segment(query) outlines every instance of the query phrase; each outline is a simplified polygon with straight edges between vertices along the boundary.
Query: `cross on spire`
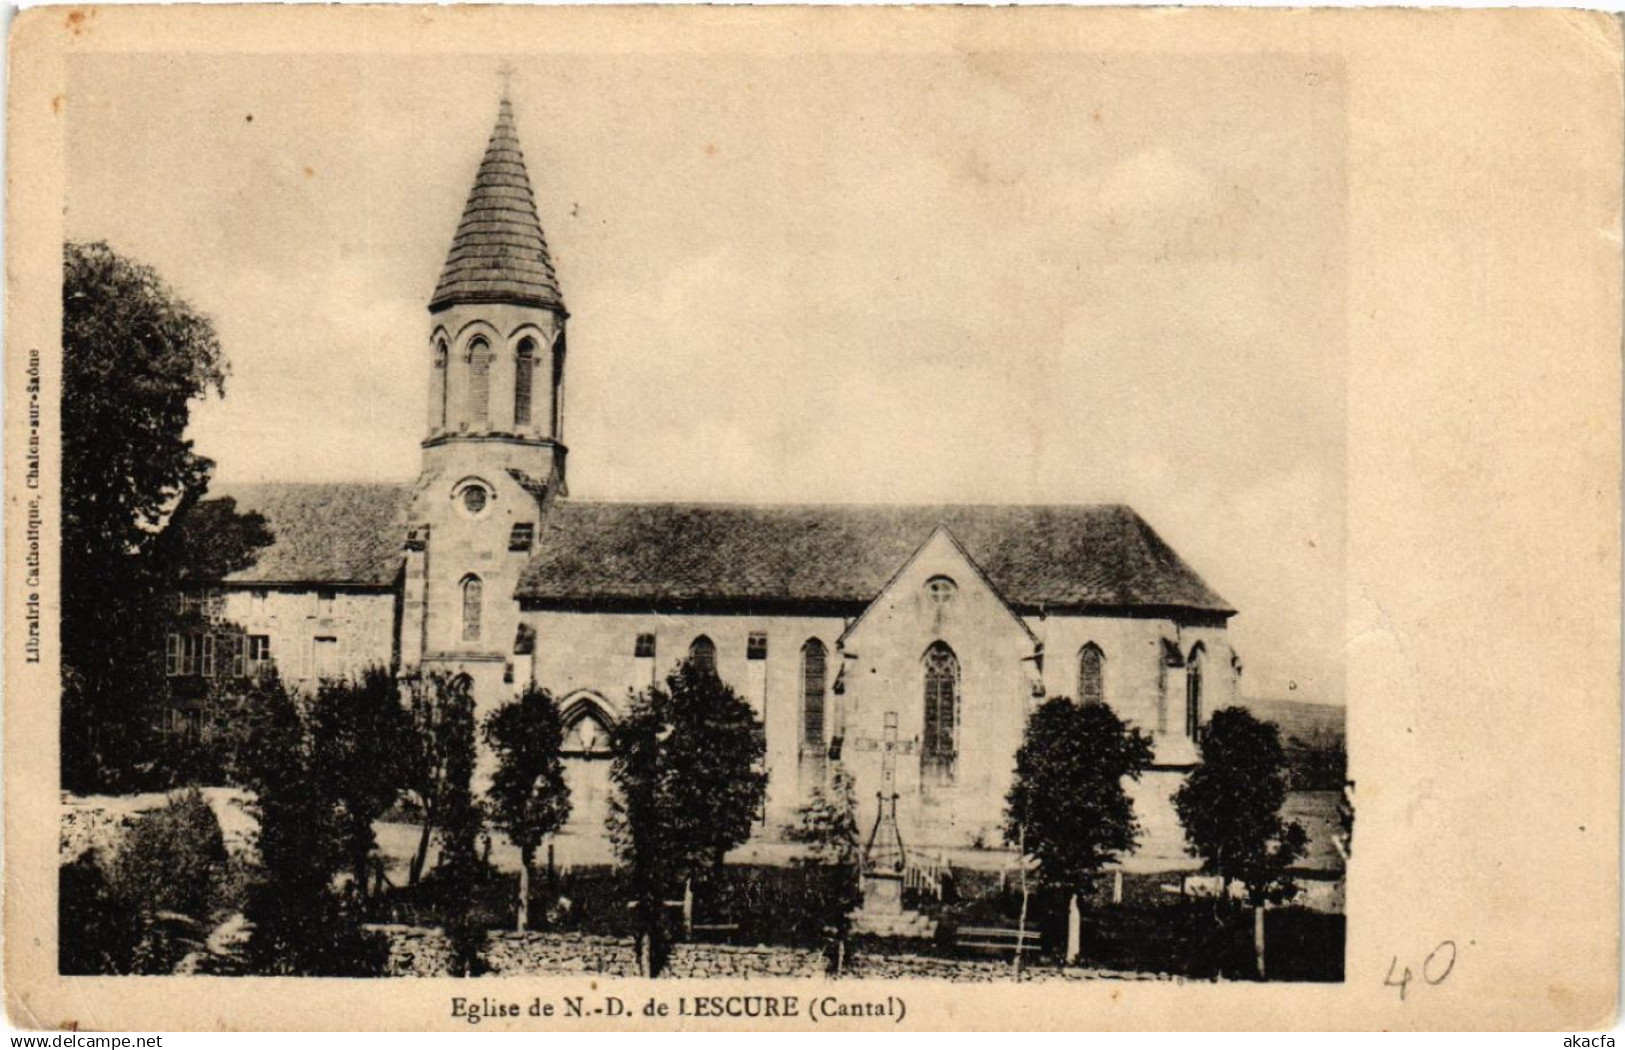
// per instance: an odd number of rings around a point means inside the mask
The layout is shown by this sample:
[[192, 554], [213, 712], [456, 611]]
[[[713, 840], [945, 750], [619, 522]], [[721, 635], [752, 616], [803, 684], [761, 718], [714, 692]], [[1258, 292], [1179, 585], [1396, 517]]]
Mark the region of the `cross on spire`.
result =
[[510, 62], [504, 61], [498, 69], [498, 74], [502, 81], [502, 97], [506, 99], [509, 97], [511, 89], [511, 81], [516, 69]]

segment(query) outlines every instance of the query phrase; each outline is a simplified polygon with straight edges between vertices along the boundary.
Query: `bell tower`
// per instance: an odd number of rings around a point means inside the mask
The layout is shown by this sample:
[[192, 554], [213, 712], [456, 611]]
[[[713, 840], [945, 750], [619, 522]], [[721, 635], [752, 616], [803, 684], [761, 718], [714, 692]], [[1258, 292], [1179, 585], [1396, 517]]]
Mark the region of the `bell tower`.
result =
[[515, 128], [511, 103], [506, 92], [428, 309], [431, 319], [427, 356], [432, 370], [426, 436], [422, 443], [424, 474], [443, 474], [463, 470], [516, 470], [556, 491], [563, 488], [565, 472], [562, 402], [567, 316]]
[[562, 400], [567, 314], [541, 224], [506, 91], [429, 306], [430, 324], [424, 351], [431, 378], [421, 471], [413, 496], [405, 541], [399, 659], [402, 666], [467, 678], [478, 706], [488, 704], [528, 682], [528, 653], [513, 593], [537, 539], [547, 507], [564, 492], [565, 458]]

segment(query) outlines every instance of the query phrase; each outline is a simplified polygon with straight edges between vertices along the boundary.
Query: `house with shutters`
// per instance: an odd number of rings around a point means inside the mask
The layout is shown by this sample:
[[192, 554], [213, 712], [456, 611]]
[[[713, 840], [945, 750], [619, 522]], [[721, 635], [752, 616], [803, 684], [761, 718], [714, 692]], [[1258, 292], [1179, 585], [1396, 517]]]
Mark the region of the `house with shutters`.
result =
[[958, 851], [1001, 846], [1002, 808], [1028, 713], [1047, 696], [1103, 701], [1153, 737], [1157, 767], [1132, 789], [1148, 836], [1142, 855], [1184, 864], [1169, 797], [1197, 756], [1195, 741], [1207, 712], [1236, 700], [1240, 664], [1225, 631], [1233, 611], [1132, 508], [1116, 505], [761, 505], [600, 501], [569, 489], [567, 466], [568, 311], [548, 248], [509, 100], [504, 98], [428, 309], [424, 341], [398, 364], [431, 372], [418, 478], [409, 484], [253, 484], [217, 491], [265, 517], [275, 539], [252, 564], [198, 593], [199, 623], [232, 624], [230, 633], [196, 628], [171, 635], [166, 668], [177, 678], [248, 674], [268, 662], [300, 689], [377, 664], [466, 677], [481, 715], [536, 682], [560, 699], [574, 807], [569, 834], [601, 838], [609, 790], [608, 732], [632, 695], [688, 659], [707, 663], [754, 707], [766, 740], [769, 783], [761, 836], [776, 836], [837, 763], [854, 775], [864, 827], [874, 823], [882, 780], [895, 785], [897, 828], [908, 846]]

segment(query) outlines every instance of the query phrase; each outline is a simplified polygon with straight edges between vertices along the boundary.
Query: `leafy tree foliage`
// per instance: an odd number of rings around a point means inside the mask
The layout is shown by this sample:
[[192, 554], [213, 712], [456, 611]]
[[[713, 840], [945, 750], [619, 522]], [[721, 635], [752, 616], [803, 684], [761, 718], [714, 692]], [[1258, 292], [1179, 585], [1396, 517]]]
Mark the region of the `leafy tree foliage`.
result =
[[220, 823], [200, 793], [194, 789], [171, 797], [164, 806], [137, 816], [122, 844], [110, 860], [92, 848], [59, 870], [58, 929], [59, 972], [66, 974], [167, 974], [210, 928], [219, 903], [227, 859]]
[[628, 715], [610, 733], [616, 755], [610, 776], [618, 789], [609, 811], [610, 836], [625, 866], [638, 910], [640, 933], [646, 946], [648, 976], [658, 975], [664, 965], [666, 950], [661, 901], [687, 878], [703, 878], [719, 867], [726, 852], [747, 840], [765, 795], [766, 773], [759, 768], [766, 749], [751, 708], [711, 670], [685, 661], [665, 682], [633, 697]]
[[827, 782], [820, 784], [798, 814], [798, 824], [790, 829], [789, 839], [809, 846], [807, 855], [797, 860], [803, 866], [817, 869], [823, 877], [818, 899], [812, 903], [820, 909], [820, 921], [829, 935], [830, 968], [833, 973], [844, 969], [846, 948], [852, 928], [851, 914], [863, 903], [860, 886], [861, 846], [853, 779], [847, 770], [837, 765]]
[[115, 880], [123, 894], [146, 912], [173, 911], [206, 920], [214, 903], [215, 890], [225, 870], [227, 856], [221, 824], [199, 790], [193, 788], [173, 796], [164, 807], [142, 815], [133, 825], [115, 863]]
[[361, 930], [358, 904], [341, 898], [332, 888], [333, 875], [348, 858], [334, 795], [317, 775], [314, 738], [296, 703], [273, 673], [255, 682], [253, 703], [248, 707], [251, 723], [240, 756], [245, 785], [255, 792], [260, 870], [249, 892], [245, 914], [254, 928], [246, 949], [252, 971], [263, 974], [354, 976], [376, 972], [382, 964], [378, 945]]
[[116, 889], [104, 869], [98, 851], [90, 849], [59, 869], [58, 919], [58, 972], [65, 975], [97, 975], [128, 974], [134, 972], [136, 949], [142, 935], [140, 915]]
[[[119, 255], [102, 242], [64, 246], [62, 440], [61, 654], [64, 685], [61, 730], [64, 784], [78, 790], [135, 786], [140, 763], [149, 751], [153, 706], [164, 698], [161, 604], [184, 548], [165, 548], [165, 525], [194, 506], [205, 490], [212, 463], [197, 454], [184, 435], [192, 402], [225, 390], [226, 362], [211, 322], [176, 295], [154, 270]], [[234, 519], [235, 508], [215, 507], [202, 514], [211, 529], [231, 534], [211, 555], [213, 566], [240, 561], [263, 537], [252, 520]]]
[[1345, 742], [1342, 733], [1318, 728], [1299, 737], [1290, 737], [1285, 746], [1288, 787], [1293, 790], [1316, 791], [1341, 791], [1347, 779], [1347, 755]]
[[373, 825], [399, 797], [406, 774], [402, 747], [408, 728], [395, 677], [382, 667], [371, 667], [355, 679], [323, 682], [319, 687], [311, 712], [313, 749], [312, 770], [315, 781], [336, 805], [338, 829], [357, 889], [364, 898], [367, 894], [369, 869], [376, 846]]
[[402, 742], [405, 787], [421, 812], [422, 833], [409, 870], [409, 884], [418, 885], [423, 873], [433, 833], [441, 833], [441, 864], [472, 865], [476, 857], [476, 844], [482, 821], [470, 787], [475, 763], [475, 728], [474, 707], [467, 679], [436, 674], [413, 679], [406, 685], [408, 730]]
[[1301, 825], [1284, 821], [1280, 815], [1287, 791], [1287, 762], [1275, 724], [1259, 720], [1242, 707], [1228, 707], [1213, 713], [1200, 746], [1201, 761], [1173, 797], [1191, 852], [1202, 858], [1204, 871], [1221, 877], [1226, 897], [1232, 882], [1241, 881], [1254, 905], [1285, 900], [1297, 891], [1286, 869], [1306, 851], [1307, 837]]
[[1068, 893], [1081, 893], [1099, 870], [1136, 846], [1140, 828], [1122, 781], [1136, 778], [1152, 764], [1151, 740], [1142, 732], [1128, 726], [1106, 705], [1097, 701], [1078, 704], [1063, 696], [1047, 700], [1029, 716], [1024, 741], [1017, 753], [1015, 779], [1007, 797], [1005, 835], [1010, 844], [1022, 844], [1027, 854], [1037, 859], [1040, 883]]
[[156, 563], [167, 584], [173, 588], [214, 582], [253, 563], [256, 552], [275, 540], [265, 518], [257, 512], [241, 513], [232, 497], [202, 499], [203, 491], [197, 490], [184, 496], [153, 543]]
[[536, 851], [545, 837], [559, 830], [570, 814], [570, 800], [560, 755], [563, 732], [557, 704], [548, 690], [532, 687], [516, 700], [499, 707], [488, 716], [484, 725], [484, 736], [497, 761], [487, 796], [493, 823], [504, 831], [520, 852], [521, 863], [517, 926], [521, 933], [527, 928], [530, 906], [530, 892]]

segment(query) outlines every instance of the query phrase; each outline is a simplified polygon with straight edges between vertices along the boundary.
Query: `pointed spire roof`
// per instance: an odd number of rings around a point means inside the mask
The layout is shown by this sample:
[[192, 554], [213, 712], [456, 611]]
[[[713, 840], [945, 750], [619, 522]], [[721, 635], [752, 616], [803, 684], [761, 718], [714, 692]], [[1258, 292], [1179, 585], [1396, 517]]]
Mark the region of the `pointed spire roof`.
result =
[[504, 92], [497, 119], [429, 307], [431, 312], [459, 303], [507, 303], [563, 310], [563, 303], [514, 125], [512, 105]]

